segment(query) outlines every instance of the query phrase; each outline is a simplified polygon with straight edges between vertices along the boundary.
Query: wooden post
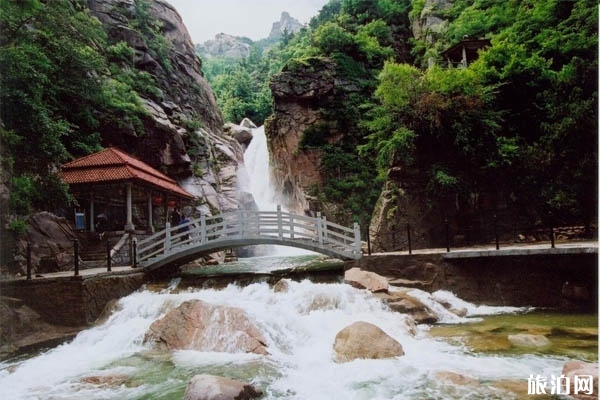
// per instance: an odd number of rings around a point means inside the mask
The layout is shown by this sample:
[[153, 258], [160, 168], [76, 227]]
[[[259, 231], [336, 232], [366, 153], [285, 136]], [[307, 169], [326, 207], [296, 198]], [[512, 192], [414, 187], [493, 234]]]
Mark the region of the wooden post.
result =
[[410, 224], [409, 226], [408, 222], [406, 226], [407, 232], [408, 250], [410, 256], [412, 253], [412, 246], [411, 237]]
[[27, 244], [26, 252], [27, 272], [27, 280], [31, 280], [32, 278], [32, 272], [31, 253], [31, 247], [29, 241]]
[[106, 244], [106, 248], [107, 266], [107, 271], [111, 273], [112, 267], [111, 249], [110, 242], [107, 237]]
[[126, 218], [125, 231], [130, 232], [134, 230], [135, 228], [132, 221], [132, 203], [133, 199], [132, 188], [132, 183], [128, 182], [126, 185]]
[[370, 232], [368, 228], [367, 230], [367, 248], [368, 254], [370, 257], [371, 253], [371, 249]]
[[171, 246], [171, 238], [170, 223], [168, 222], [166, 222], [165, 227], [165, 234], [164, 249], [164, 253], [166, 253], [170, 250]]
[[293, 239], [294, 239], [295, 235], [294, 234], [294, 221], [293, 214], [290, 213], [290, 217], [289, 215], [290, 221], [290, 238]]
[[201, 214], [201, 244], [204, 244], [206, 240], [206, 216], [203, 214]]
[[147, 209], [148, 215], [148, 232], [153, 233], [154, 233], [153, 218], [152, 192], [149, 192], [148, 195], [147, 201], [147, 205], [148, 211]]
[[318, 240], [318, 242], [321, 246], [323, 243], [322, 231], [321, 216], [321, 212], [317, 212], [316, 224]]
[[449, 252], [450, 252], [450, 243], [449, 226], [449, 222], [447, 216], [444, 221], [445, 226], [446, 244], [446, 251]]
[[281, 207], [279, 204], [277, 207], [277, 217], [278, 231], [278, 235], [281, 240], [283, 238], [283, 234], [282, 217]]
[[496, 250], [499, 250], [500, 249], [499, 244], [499, 240], [497, 226], [497, 216], [495, 213], [493, 216], [493, 222], [494, 234], [495, 240]]
[[551, 225], [550, 230], [551, 248], [555, 248], [555, 238], [553, 226], [552, 227]]
[[76, 239], [75, 238], [73, 245], [74, 243], [74, 275], [77, 276], [79, 275], [79, 241]]
[[323, 239], [326, 244], [328, 238], [328, 234], [327, 221], [326, 216], [322, 216], [321, 222], [323, 228], [322, 229]]
[[361, 254], [361, 241], [360, 228], [359, 224], [355, 221], [353, 228], [354, 226], [354, 245], [356, 254]]

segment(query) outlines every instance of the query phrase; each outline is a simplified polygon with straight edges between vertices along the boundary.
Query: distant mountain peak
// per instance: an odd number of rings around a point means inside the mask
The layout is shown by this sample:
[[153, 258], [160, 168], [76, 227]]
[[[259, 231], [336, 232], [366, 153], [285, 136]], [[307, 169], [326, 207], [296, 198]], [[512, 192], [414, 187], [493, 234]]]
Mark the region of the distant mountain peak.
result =
[[294, 33], [299, 31], [304, 25], [290, 15], [287, 11], [283, 11], [279, 21], [273, 23], [269, 38], [278, 38], [282, 36], [284, 32], [290, 33]]

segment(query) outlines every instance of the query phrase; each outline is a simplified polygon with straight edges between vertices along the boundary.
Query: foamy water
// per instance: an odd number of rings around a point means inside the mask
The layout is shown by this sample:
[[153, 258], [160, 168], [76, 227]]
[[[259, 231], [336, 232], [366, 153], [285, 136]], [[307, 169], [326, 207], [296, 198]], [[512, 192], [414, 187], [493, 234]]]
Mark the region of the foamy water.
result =
[[[425, 329], [419, 327], [416, 336], [411, 336], [406, 326], [406, 315], [390, 311], [382, 302], [369, 293], [344, 284], [320, 284], [290, 281], [288, 293], [275, 293], [265, 282], [242, 287], [231, 285], [222, 290], [191, 289], [181, 292], [172, 292], [178, 282], [173, 282], [170, 288], [159, 293], [143, 290], [121, 299], [118, 308], [104, 324], [82, 332], [71, 342], [22, 362], [0, 364], [0, 399], [134, 399], [141, 398], [180, 399], [189, 379], [197, 373], [213, 373], [253, 382], [264, 390], [266, 399], [389, 399], [462, 398], [475, 394], [495, 393], [493, 388], [463, 386], [450, 391], [434, 379], [437, 371], [451, 371], [484, 380], [525, 379], [531, 374], [559, 375], [564, 359], [532, 355], [507, 357], [474, 354], [462, 347], [427, 337]], [[240, 307], [263, 333], [267, 341], [269, 356], [207, 352], [185, 351], [157, 354], [142, 340], [151, 323], [182, 302], [198, 298], [213, 304]], [[332, 362], [334, 338], [340, 330], [357, 321], [365, 321], [375, 324], [401, 343], [406, 354], [402, 357], [386, 360], [361, 360], [340, 364]], [[115, 386], [100, 386], [83, 383], [83, 377], [114, 375], [129, 377], [128, 383]], [[447, 294], [438, 292], [432, 295], [468, 308], [477, 312], [477, 307]], [[511, 309], [489, 308], [489, 312], [521, 311]]]

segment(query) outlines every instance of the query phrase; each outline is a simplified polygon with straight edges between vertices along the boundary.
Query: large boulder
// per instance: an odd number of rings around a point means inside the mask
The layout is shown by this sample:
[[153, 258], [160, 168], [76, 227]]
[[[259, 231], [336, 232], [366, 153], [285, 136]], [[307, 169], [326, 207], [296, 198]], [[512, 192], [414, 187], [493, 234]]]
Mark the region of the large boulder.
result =
[[160, 347], [170, 350], [189, 349], [193, 350], [237, 353], [241, 352], [267, 355], [266, 340], [258, 329], [250, 320], [243, 310], [234, 307], [216, 306], [200, 300], [191, 300], [183, 303], [178, 307], [170, 311], [162, 318], [151, 325], [145, 336], [144, 342], [154, 342]]
[[333, 347], [334, 353], [334, 361], [339, 363], [352, 361], [356, 359], [381, 359], [398, 357], [404, 355], [402, 345], [378, 327], [369, 323], [360, 321], [352, 324], [344, 328], [336, 335]]
[[366, 289], [374, 293], [381, 292], [387, 292], [389, 285], [387, 279], [375, 273], [367, 271], [364, 271], [358, 268], [351, 268], [345, 272], [344, 278], [344, 282], [361, 289]]
[[262, 396], [262, 391], [249, 384], [241, 382], [231, 379], [218, 376], [206, 375], [195, 375], [188, 385], [184, 394], [184, 400], [245, 400], [254, 399]]
[[[587, 400], [598, 399], [598, 363], [589, 363], [581, 361], [569, 361], [564, 364], [561, 374], [570, 379], [569, 380], [570, 386], [569, 393], [572, 398], [579, 400]], [[593, 387], [589, 387], [593, 393], [589, 394], [590, 390], [578, 390], [578, 394], [575, 394], [575, 379], [576, 375], [580, 379], [587, 376], [591, 376], [593, 380]]]
[[512, 345], [519, 347], [539, 348], [546, 347], [550, 345], [550, 341], [546, 337], [542, 335], [530, 334], [517, 334], [513, 335], [509, 335], [508, 339]]
[[404, 292], [391, 292], [389, 293], [381, 293], [377, 296], [393, 311], [394, 311], [409, 315], [414, 319], [417, 324], [431, 324], [435, 323], [439, 320], [439, 316], [429, 307], [416, 298]]

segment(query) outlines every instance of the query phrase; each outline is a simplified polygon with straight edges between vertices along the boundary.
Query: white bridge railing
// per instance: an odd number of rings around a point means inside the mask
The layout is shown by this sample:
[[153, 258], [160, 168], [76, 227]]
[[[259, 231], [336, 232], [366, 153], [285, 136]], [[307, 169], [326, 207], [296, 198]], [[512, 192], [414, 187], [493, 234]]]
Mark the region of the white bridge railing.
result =
[[316, 218], [285, 212], [278, 206], [277, 211], [257, 211], [239, 210], [209, 217], [203, 216], [172, 228], [168, 222], [165, 229], [139, 242], [136, 249], [136, 260], [138, 265], [149, 266], [169, 256], [172, 260], [177, 253], [189, 254], [191, 250], [222, 248], [258, 244], [276, 244], [303, 248], [343, 258], [357, 259], [361, 258], [361, 245], [359, 224], [355, 223], [352, 229], [328, 221], [318, 213]]

